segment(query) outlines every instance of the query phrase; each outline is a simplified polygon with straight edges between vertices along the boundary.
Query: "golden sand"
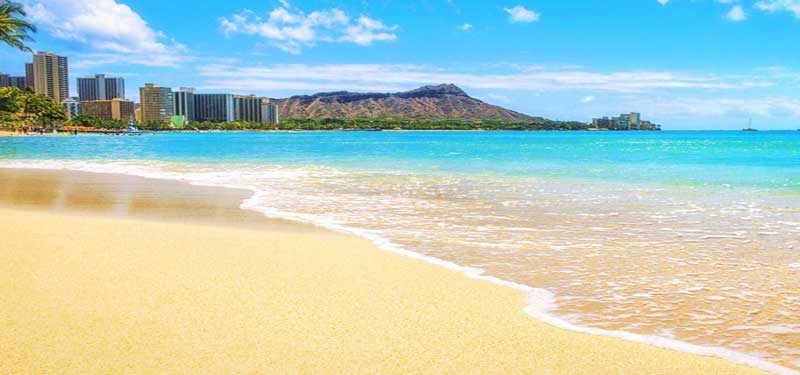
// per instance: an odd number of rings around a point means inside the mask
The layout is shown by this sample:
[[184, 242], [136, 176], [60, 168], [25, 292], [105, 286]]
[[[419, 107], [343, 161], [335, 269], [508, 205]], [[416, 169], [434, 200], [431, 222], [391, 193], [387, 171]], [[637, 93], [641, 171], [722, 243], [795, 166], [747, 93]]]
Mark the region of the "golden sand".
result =
[[303, 373], [379, 374], [420, 373], [631, 374], [756, 374], [762, 372], [714, 358], [691, 355], [610, 338], [567, 332], [539, 322], [522, 313], [524, 293], [465, 277], [459, 273], [377, 249], [365, 239], [321, 231], [258, 230], [216, 226], [0, 209], [0, 352], [0, 374], [185, 373], [229, 374], [250, 373], [290, 374]]

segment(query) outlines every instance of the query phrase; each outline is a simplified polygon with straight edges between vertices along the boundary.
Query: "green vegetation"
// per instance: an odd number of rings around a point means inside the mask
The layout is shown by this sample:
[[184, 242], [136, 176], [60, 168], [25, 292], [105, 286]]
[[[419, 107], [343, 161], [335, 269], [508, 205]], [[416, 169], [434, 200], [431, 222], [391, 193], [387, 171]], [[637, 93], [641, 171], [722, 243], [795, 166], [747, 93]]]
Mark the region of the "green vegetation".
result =
[[30, 91], [21, 91], [15, 87], [4, 87], [0, 89], [0, 125], [21, 126], [37, 125], [51, 128], [63, 123], [68, 119], [68, 115], [64, 107], [47, 96], [34, 93]]
[[[265, 130], [392, 130], [398, 129], [405, 130], [586, 130], [590, 125], [578, 122], [565, 122], [546, 120], [542, 120], [527, 122], [513, 122], [498, 120], [479, 121], [473, 120], [449, 119], [437, 119], [431, 120], [403, 118], [393, 119], [291, 119], [283, 120], [277, 125], [238, 121], [230, 122], [193, 122], [182, 128], [177, 128], [168, 122], [151, 121], [136, 124], [141, 130], [157, 131], [196, 130], [207, 131], [211, 130], [226, 131]], [[72, 125], [95, 127], [101, 129], [126, 129], [129, 122], [117, 120], [106, 120], [102, 121], [89, 116], [79, 115], [70, 120]]]
[[[578, 122], [566, 122], [547, 120], [540, 120], [528, 122], [513, 122], [498, 120], [487, 120], [483, 121], [454, 119], [427, 119], [395, 118], [393, 119], [290, 119], [282, 120], [279, 125], [264, 124], [251, 122], [193, 122], [182, 128], [176, 128], [167, 122], [150, 122], [137, 124], [142, 130], [217, 130], [226, 131], [249, 130], [393, 130], [399, 129], [404, 130], [586, 130], [590, 125]], [[127, 127], [127, 122], [113, 120], [109, 121], [101, 121], [85, 116], [76, 116], [72, 121], [73, 125], [93, 126], [98, 128], [113, 129], [121, 129]]]
[[389, 119], [289, 119], [281, 121], [279, 128], [285, 130], [303, 130], [372, 129], [391, 130], [395, 129], [410, 130], [585, 130], [589, 128], [588, 124], [572, 121], [568, 122], [539, 119], [528, 121], [480, 120], [452, 119], [425, 119], [403, 118], [391, 118]]
[[18, 3], [5, 0], [0, 0], [0, 40], [7, 45], [26, 52], [31, 52], [30, 47], [25, 43], [33, 40], [28, 33], [36, 33], [35, 26], [21, 19], [26, 14], [22, 5]]

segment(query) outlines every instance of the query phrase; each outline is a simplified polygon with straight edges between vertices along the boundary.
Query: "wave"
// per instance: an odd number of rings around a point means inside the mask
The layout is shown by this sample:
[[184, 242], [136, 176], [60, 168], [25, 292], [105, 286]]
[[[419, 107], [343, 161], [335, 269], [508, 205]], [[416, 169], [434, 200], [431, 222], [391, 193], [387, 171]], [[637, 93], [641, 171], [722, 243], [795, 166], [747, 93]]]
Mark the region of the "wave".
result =
[[[186, 164], [155, 161], [48, 160], [0, 160], [0, 168], [62, 170], [110, 174], [122, 174], [154, 179], [180, 181], [195, 185], [251, 190], [253, 195], [241, 203], [240, 208], [261, 213], [267, 217], [310, 224], [333, 231], [359, 236], [372, 242], [380, 249], [462, 273], [467, 277], [514, 289], [526, 293], [526, 305], [523, 310], [528, 315], [543, 322], [565, 330], [620, 339], [703, 356], [713, 356], [780, 375], [800, 375], [800, 371], [791, 369], [744, 353], [717, 346], [704, 346], [664, 337], [582, 326], [574, 324], [553, 314], [553, 310], [557, 307], [555, 294], [548, 290], [518, 283], [487, 275], [484, 269], [460, 265], [456, 263], [409, 250], [372, 230], [344, 225], [336, 221], [316, 215], [286, 211], [270, 206], [274, 193], [246, 183], [232, 183], [231, 179], [249, 172], [237, 170], [220, 171], [219, 166], [205, 169], [190, 166], [199, 173], [169, 169]], [[288, 168], [284, 169], [271, 169], [269, 178], [280, 179], [299, 177], [304, 174], [302, 169]], [[790, 268], [800, 267], [791, 263]]]

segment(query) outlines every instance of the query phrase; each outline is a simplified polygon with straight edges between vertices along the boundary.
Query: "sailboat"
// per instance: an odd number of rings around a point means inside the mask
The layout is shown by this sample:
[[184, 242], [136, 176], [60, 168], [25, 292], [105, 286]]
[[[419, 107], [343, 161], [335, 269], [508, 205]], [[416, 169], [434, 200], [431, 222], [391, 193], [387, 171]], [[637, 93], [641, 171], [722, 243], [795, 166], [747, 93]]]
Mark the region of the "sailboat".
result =
[[130, 136], [136, 136], [141, 135], [144, 133], [143, 132], [134, 126], [134, 122], [133, 115], [130, 115], [129, 124], [128, 130], [127, 130], [126, 134]]
[[744, 129], [743, 130], [743, 131], [750, 132], [758, 131], [757, 129], [753, 128], [752, 127], [752, 118], [750, 118], [749, 121], [748, 127]]

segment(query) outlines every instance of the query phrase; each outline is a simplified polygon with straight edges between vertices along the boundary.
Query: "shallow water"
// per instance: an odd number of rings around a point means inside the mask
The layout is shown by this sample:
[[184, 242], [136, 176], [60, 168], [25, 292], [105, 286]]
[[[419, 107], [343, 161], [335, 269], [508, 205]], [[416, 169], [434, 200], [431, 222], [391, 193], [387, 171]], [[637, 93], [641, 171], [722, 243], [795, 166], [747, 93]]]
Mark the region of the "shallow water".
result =
[[487, 275], [554, 292], [557, 306], [551, 313], [577, 325], [665, 337], [706, 346], [721, 346], [794, 369], [800, 369], [800, 132], [522, 133], [467, 132], [349, 132], [345, 133], [266, 133], [176, 134], [136, 137], [80, 137], [0, 138], [0, 166], [31, 166], [125, 173], [184, 180], [201, 184], [244, 187], [257, 192], [247, 205], [267, 212], [339, 227], [355, 228], [374, 238], [382, 238], [411, 251], [485, 270]]

